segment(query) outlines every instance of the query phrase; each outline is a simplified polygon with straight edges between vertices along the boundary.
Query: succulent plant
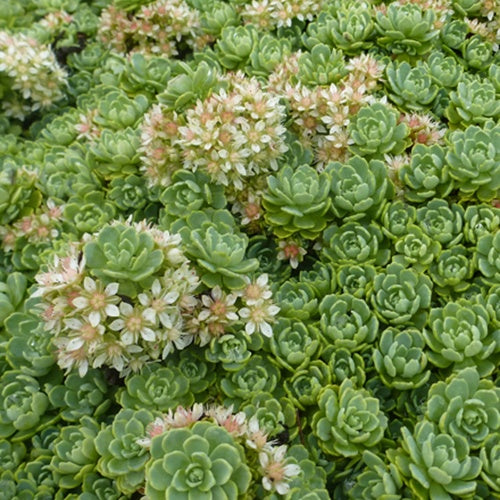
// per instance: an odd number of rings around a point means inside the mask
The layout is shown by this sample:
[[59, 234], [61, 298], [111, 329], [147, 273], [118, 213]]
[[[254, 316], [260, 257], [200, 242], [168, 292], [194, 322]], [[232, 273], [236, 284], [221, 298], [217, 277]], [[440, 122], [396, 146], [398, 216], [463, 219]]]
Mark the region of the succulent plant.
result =
[[365, 362], [361, 354], [349, 350], [345, 348], [337, 348], [332, 345], [328, 345], [321, 353], [321, 357], [328, 365], [331, 375], [331, 380], [333, 384], [339, 385], [346, 379], [351, 379], [357, 387], [362, 387], [366, 381]]
[[493, 234], [487, 234], [480, 237], [477, 243], [475, 258], [478, 269], [483, 276], [485, 281], [490, 284], [497, 284], [500, 278], [500, 232], [497, 232]]
[[152, 439], [151, 458], [146, 467], [146, 495], [153, 500], [174, 496], [182, 496], [195, 495], [199, 498], [236, 498], [248, 491], [252, 476], [246, 462], [243, 450], [234, 440], [227, 430], [209, 422], [201, 421], [188, 428], [172, 429]]
[[79, 236], [87, 232], [92, 232], [108, 223], [115, 216], [115, 208], [112, 203], [105, 199], [103, 191], [91, 191], [82, 196], [75, 196], [70, 198], [64, 208], [64, 217], [70, 226], [69, 231], [74, 232]]
[[500, 209], [487, 204], [481, 204], [477, 205], [470, 205], [466, 208], [464, 216], [464, 235], [466, 242], [476, 245], [479, 238], [484, 235], [489, 234], [494, 234], [500, 224]]
[[338, 268], [337, 276], [339, 287], [344, 294], [349, 294], [357, 298], [362, 298], [366, 297], [370, 289], [376, 274], [375, 268], [371, 265], [343, 265]]
[[247, 69], [252, 76], [263, 77], [269, 75], [281, 61], [291, 53], [291, 44], [289, 40], [285, 38], [276, 38], [268, 34], [265, 34], [259, 38], [252, 51], [249, 59], [250, 65]]
[[337, 286], [335, 269], [332, 264], [325, 264], [320, 261], [316, 261], [310, 270], [301, 270], [299, 273], [299, 281], [306, 284], [313, 289], [317, 298], [319, 299], [328, 294], [335, 292]]
[[414, 223], [416, 219], [416, 211], [415, 207], [399, 199], [396, 199], [385, 206], [380, 217], [382, 225], [382, 230], [385, 235], [392, 240], [396, 239], [403, 236], [407, 233], [408, 227]]
[[294, 170], [289, 166], [283, 166], [276, 176], [268, 176], [268, 189], [263, 196], [263, 205], [265, 209], [265, 218], [278, 238], [287, 238], [296, 234], [308, 239], [315, 239], [327, 224], [330, 201], [329, 195], [330, 179], [327, 173], [318, 174], [311, 166], [302, 165]]
[[247, 342], [244, 335], [238, 334], [232, 334], [228, 333], [218, 338], [213, 338], [210, 344], [209, 349], [205, 350], [205, 356], [207, 360], [212, 363], [220, 363], [225, 371], [236, 371], [249, 361], [252, 353], [248, 349]]
[[216, 44], [216, 50], [219, 62], [224, 67], [231, 70], [242, 68], [246, 65], [254, 48], [258, 41], [259, 36], [256, 28], [252, 25], [244, 26], [228, 26], [222, 29], [221, 35]]
[[486, 307], [490, 316], [491, 324], [492, 322], [493, 327], [498, 328], [500, 325], [500, 286], [496, 285], [492, 286], [487, 297]]
[[318, 312], [318, 301], [313, 287], [306, 283], [288, 280], [278, 289], [274, 297], [276, 302], [280, 308], [280, 315], [292, 319], [304, 321], [310, 318], [314, 318]]
[[37, 428], [42, 422], [42, 418], [49, 406], [49, 400], [46, 394], [41, 390], [39, 382], [34, 378], [25, 374], [19, 370], [10, 370], [3, 373], [0, 382], [0, 393], [1, 397], [0, 416], [0, 437], [5, 438], [9, 437], [16, 433], [21, 440], [24, 436], [28, 437], [36, 432]]
[[103, 130], [99, 138], [90, 148], [89, 157], [96, 162], [96, 166], [95, 170], [96, 174], [105, 179], [110, 179], [117, 175], [130, 174], [136, 173], [139, 160], [139, 155], [140, 139], [137, 131], [129, 127], [122, 130], [114, 131], [107, 129]]
[[481, 2], [476, 0], [453, 0], [452, 5], [454, 9], [463, 16], [476, 16], [480, 14], [481, 8]]
[[83, 416], [80, 421], [79, 425], [71, 425], [62, 428], [60, 434], [54, 441], [54, 454], [51, 460], [50, 465], [53, 475], [55, 483], [62, 489], [66, 490], [76, 488], [82, 484], [86, 475], [94, 471], [99, 457], [95, 447], [95, 440], [101, 428], [101, 427], [95, 420], [88, 416]]
[[389, 500], [396, 500], [402, 498], [403, 482], [397, 469], [393, 464], [387, 463], [380, 457], [368, 450], [365, 450], [362, 455], [362, 459], [365, 465], [365, 467], [357, 477], [354, 486], [348, 492], [350, 499], [362, 498], [368, 500], [376, 500], [380, 499]]
[[454, 88], [458, 83], [463, 72], [462, 66], [457, 62], [455, 58], [448, 56], [443, 52], [439, 51], [432, 51], [423, 64], [427, 67], [429, 73], [434, 82], [441, 87], [448, 88]]
[[341, 226], [331, 225], [324, 231], [323, 238], [326, 243], [321, 252], [324, 257], [335, 265], [350, 264], [372, 264], [379, 266], [386, 264], [390, 257], [390, 251], [381, 230], [377, 224], [373, 223], [364, 225], [359, 222], [347, 222]]
[[47, 153], [44, 158], [44, 167], [40, 173], [40, 189], [45, 195], [57, 202], [61, 201], [65, 201], [74, 196], [78, 196], [82, 197], [87, 193], [100, 190], [100, 182], [92, 170], [93, 163], [86, 160], [83, 152], [76, 148], [71, 147], [66, 149], [60, 148], [53, 148], [50, 153]]
[[237, 408], [244, 402], [248, 402], [256, 393], [264, 391], [273, 393], [276, 388], [281, 377], [280, 372], [276, 366], [267, 359], [269, 358], [258, 355], [253, 355], [248, 363], [240, 367], [237, 371], [226, 373], [224, 378], [220, 378], [220, 389], [227, 397], [226, 402], [230, 404], [235, 404]]
[[482, 71], [487, 70], [494, 58], [493, 49], [493, 45], [488, 41], [479, 35], [475, 35], [466, 40], [461, 47], [462, 51], [462, 55], [468, 67], [473, 69]]
[[413, 326], [420, 328], [424, 326], [427, 318], [427, 311], [431, 304], [432, 282], [427, 276], [420, 274], [411, 268], [406, 269], [401, 264], [391, 263], [381, 272], [375, 276], [371, 301], [375, 313], [382, 322], [393, 326], [404, 325]]
[[296, 371], [290, 379], [286, 379], [284, 385], [286, 393], [295, 406], [302, 410], [308, 407], [316, 406], [318, 402], [318, 397], [323, 387], [332, 383], [332, 375], [328, 365], [324, 362], [320, 360], [316, 360], [309, 363], [306, 368]]
[[430, 276], [435, 284], [434, 291], [441, 295], [448, 296], [452, 293], [461, 293], [471, 286], [469, 281], [473, 276], [475, 269], [473, 260], [468, 249], [460, 244], [449, 249], [442, 251], [430, 268]]
[[178, 357], [175, 363], [176, 367], [179, 369], [183, 376], [187, 378], [189, 382], [190, 391], [198, 402], [203, 402], [210, 397], [218, 373], [205, 361], [202, 349], [198, 350], [192, 347], [189, 349], [184, 349], [178, 352]]
[[448, 164], [446, 158], [446, 150], [439, 145], [435, 144], [428, 146], [421, 144], [417, 144], [412, 149], [410, 162], [404, 165], [398, 172], [399, 178], [408, 189], [405, 190], [405, 198], [411, 202], [423, 202], [431, 198], [442, 198], [448, 195], [452, 190], [454, 186], [454, 182], [450, 177]]
[[240, 18], [236, 9], [233, 5], [220, 1], [215, 1], [209, 3], [200, 18], [200, 24], [203, 32], [217, 37], [220, 36], [222, 29], [228, 26], [237, 26], [241, 23]]
[[258, 428], [271, 438], [277, 437], [288, 429], [290, 431], [295, 425], [296, 415], [293, 405], [285, 398], [277, 399], [270, 393], [263, 392], [256, 394], [249, 402], [242, 406], [241, 411], [246, 414], [248, 422], [255, 420], [258, 424]]
[[175, 67], [177, 74], [169, 80], [164, 91], [159, 94], [157, 98], [160, 103], [164, 105], [167, 110], [172, 110], [179, 111], [195, 103], [199, 99], [205, 99], [213, 89], [217, 86], [218, 74], [216, 70], [205, 62], [201, 62], [195, 69], [191, 68], [188, 64], [180, 62]]
[[171, 68], [170, 61], [163, 57], [159, 56], [148, 56], [137, 52], [132, 54], [126, 62], [126, 69], [120, 76], [120, 86], [128, 95], [142, 94], [148, 97], [162, 91], [168, 84], [171, 73]]
[[101, 127], [116, 130], [120, 130], [129, 127], [134, 127], [142, 116], [146, 111], [149, 105], [147, 98], [143, 95], [139, 95], [131, 99], [122, 91], [114, 89], [110, 89], [103, 98], [99, 100], [99, 104], [97, 108], [97, 114], [94, 119], [95, 123]]
[[242, 289], [245, 284], [243, 277], [248, 273], [257, 269], [258, 263], [256, 259], [245, 259], [245, 253], [249, 238], [243, 234], [232, 234], [220, 232], [216, 226], [205, 226], [190, 233], [180, 230], [186, 245], [186, 254], [193, 259], [198, 265], [202, 282], [209, 287], [225, 286], [231, 289]]
[[[95, 472], [91, 472], [85, 476], [82, 487], [82, 492], [79, 496], [79, 500], [122, 500], [125, 498], [116, 486], [116, 482]], [[68, 500], [70, 499], [70, 495], [67, 496]]]
[[446, 200], [440, 199], [432, 199], [423, 206], [417, 209], [417, 223], [426, 234], [432, 239], [438, 242], [444, 247], [450, 247], [460, 242], [463, 236], [462, 232], [464, 211], [462, 207], [454, 203], [449, 204]]
[[297, 77], [299, 81], [305, 85], [312, 86], [320, 85], [325, 86], [336, 83], [347, 73], [342, 51], [320, 43], [312, 47], [310, 52], [306, 52], [300, 56], [298, 61], [299, 69]]
[[291, 500], [328, 500], [329, 495], [326, 489], [326, 474], [323, 468], [315, 464], [306, 447], [302, 445], [293, 445], [287, 451], [287, 456], [295, 460], [299, 466], [301, 471], [290, 483], [290, 490], [286, 496]]
[[249, 239], [249, 244], [247, 250], [247, 257], [251, 259], [255, 258], [259, 261], [259, 266], [258, 270], [259, 274], [268, 274], [270, 278], [270, 281], [278, 285], [289, 277], [292, 271], [291, 266], [287, 265], [281, 260], [277, 258], [278, 252], [278, 248], [273, 239], [271, 239], [264, 235], [256, 235]]
[[154, 414], [145, 409], [134, 410], [128, 408], [122, 410], [116, 414], [111, 424], [101, 429], [95, 440], [95, 447], [100, 456], [96, 467], [104, 476], [115, 479], [117, 487], [122, 494], [131, 495], [144, 485], [145, 479], [144, 467], [150, 458], [147, 448], [136, 442], [145, 436], [147, 427], [154, 421]]
[[320, 43], [326, 44], [332, 47], [337, 47], [344, 51], [346, 54], [353, 55], [372, 46], [372, 39], [375, 32], [373, 18], [371, 11], [366, 4], [356, 2], [346, 8], [338, 9], [334, 16], [326, 12], [320, 12], [316, 20], [308, 25], [304, 39], [304, 43], [309, 50]]
[[461, 436], [467, 440], [471, 449], [477, 449], [483, 446], [488, 437], [498, 432], [500, 425], [500, 414], [499, 410], [500, 396], [500, 389], [487, 379], [481, 379], [475, 367], [470, 367], [453, 374], [444, 381], [440, 381], [432, 385], [429, 392], [427, 405], [426, 418], [438, 425], [441, 432], [456, 436]]
[[445, 114], [451, 123], [463, 127], [472, 124], [480, 124], [485, 122], [489, 119], [497, 120], [500, 116], [500, 100], [496, 98], [495, 86], [487, 79], [471, 78], [463, 78], [458, 83], [456, 91], [450, 92], [450, 102], [445, 112]]
[[392, 108], [380, 102], [375, 103], [361, 108], [351, 121], [348, 128], [350, 137], [354, 143], [348, 147], [352, 152], [364, 157], [378, 158], [382, 158], [384, 154], [401, 154], [409, 145], [408, 137], [409, 129], [405, 123], [399, 123], [399, 113]]
[[172, 177], [172, 184], [164, 190], [160, 196], [160, 202], [165, 206], [165, 213], [174, 218], [181, 217], [197, 210], [201, 210], [206, 207], [212, 207], [216, 209], [223, 209], [226, 205], [226, 200], [223, 186], [210, 183], [210, 177], [200, 170], [194, 172], [183, 170], [177, 170]]
[[26, 446], [22, 443], [13, 443], [8, 440], [4, 439], [0, 439], [0, 455], [2, 466], [3, 471], [8, 470], [15, 471], [20, 464], [23, 460], [26, 454]]
[[3, 163], [0, 175], [0, 223], [3, 225], [10, 223], [19, 218], [32, 213], [38, 206], [41, 200], [41, 193], [35, 186], [37, 175], [25, 169], [17, 167], [15, 164], [8, 164]]
[[359, 299], [347, 294], [341, 294], [337, 295], [328, 295], [324, 297], [319, 306], [319, 313], [321, 317], [319, 325], [319, 330], [327, 345], [333, 345], [337, 348], [345, 348], [352, 352], [359, 351], [364, 349], [375, 340], [378, 332], [378, 321], [374, 314], [370, 309], [368, 305], [363, 299]]
[[118, 281], [121, 287], [121, 293], [135, 296], [138, 283], [150, 277], [159, 270], [164, 260], [163, 252], [157, 247], [151, 235], [145, 232], [140, 232], [134, 227], [119, 223], [112, 225], [106, 225], [100, 230], [95, 239], [86, 243], [83, 250], [86, 260], [86, 265], [92, 275], [107, 283]]
[[301, 321], [295, 321], [290, 318], [281, 318], [275, 325], [276, 332], [270, 340], [270, 349], [279, 365], [285, 369], [291, 372], [305, 368], [311, 359], [317, 358], [320, 350], [320, 340], [317, 328], [312, 325], [308, 326], [304, 325]]
[[47, 384], [45, 388], [52, 406], [60, 409], [59, 415], [67, 422], [78, 422], [82, 416], [87, 415], [94, 417], [98, 417], [104, 414], [109, 408], [111, 404], [109, 397], [109, 387], [102, 372], [95, 370], [90, 370], [82, 377], [75, 373], [71, 373], [67, 376], [62, 385], [57, 385]]
[[432, 423], [424, 420], [417, 424], [413, 434], [405, 427], [401, 428], [402, 437], [401, 448], [389, 451], [389, 459], [397, 468], [405, 483], [417, 498], [451, 498], [455, 495], [460, 496], [472, 496], [476, 488], [476, 481], [481, 469], [481, 461], [476, 457], [471, 457], [466, 439], [460, 436], [454, 436], [444, 433], [440, 433]]
[[479, 454], [482, 464], [481, 477], [492, 490], [497, 493], [500, 491], [500, 475], [498, 472], [498, 465], [500, 461], [500, 446], [497, 441], [496, 437], [493, 435], [487, 439], [483, 447], [480, 449]]
[[463, 19], [451, 18], [446, 22], [445, 22], [440, 32], [439, 36], [441, 41], [445, 48], [449, 47], [451, 49], [459, 49], [464, 42], [468, 33], [469, 33], [469, 28], [466, 22]]
[[387, 83], [390, 98], [395, 104], [408, 110], [416, 111], [420, 111], [424, 110], [432, 104], [438, 93], [439, 87], [433, 80], [428, 69], [423, 66], [412, 67], [407, 62], [391, 63], [386, 67]]
[[372, 219], [376, 218], [382, 209], [387, 199], [391, 199], [394, 194], [393, 186], [388, 176], [387, 170], [383, 162], [376, 160], [367, 161], [359, 156], [353, 156], [347, 163], [333, 162], [329, 163], [325, 170], [331, 176], [332, 209], [336, 217], [349, 220], [356, 220], [366, 216]]
[[375, 447], [382, 438], [387, 425], [387, 417], [380, 411], [378, 399], [374, 398], [364, 389], [356, 389], [352, 381], [347, 378], [339, 387], [333, 386], [325, 386], [319, 394], [317, 411], [313, 416], [311, 425], [314, 434], [318, 439], [318, 443], [322, 450], [329, 455], [348, 457], [354, 457], [361, 454], [365, 449]]
[[22, 273], [14, 272], [8, 275], [4, 281], [0, 281], [0, 324], [3, 324], [5, 320], [10, 314], [21, 308], [23, 304], [28, 283], [27, 278]]
[[431, 372], [427, 367], [427, 357], [424, 349], [426, 344], [422, 333], [417, 329], [410, 327], [403, 330], [398, 330], [394, 328], [388, 328], [382, 332], [378, 344], [378, 348], [373, 351], [373, 360], [375, 368], [381, 379], [385, 385], [403, 391], [420, 387], [426, 383], [429, 379]]
[[45, 126], [40, 135], [46, 142], [53, 145], [68, 146], [77, 138], [78, 133], [76, 129], [76, 126], [78, 122], [78, 113], [73, 110], [56, 117]]
[[136, 410], [145, 409], [152, 411], [166, 412], [171, 409], [175, 409], [178, 405], [185, 406], [189, 406], [195, 401], [190, 389], [189, 381], [176, 366], [168, 367], [163, 367], [157, 363], [153, 365], [149, 365], [148, 369], [143, 369], [141, 373], [128, 376], [125, 380], [125, 388], [121, 388], [117, 393], [116, 398], [122, 407]]
[[377, 38], [377, 44], [389, 51], [395, 54], [407, 54], [411, 56], [420, 56], [430, 51], [433, 45], [434, 38], [440, 34], [438, 30], [434, 28], [434, 22], [436, 17], [435, 12], [431, 9], [423, 10], [418, 4], [406, 4], [401, 6], [394, 4], [390, 4], [385, 13], [381, 11], [377, 12], [375, 19], [376, 21], [375, 27], [379, 35]]
[[448, 140], [450, 145], [446, 158], [449, 165], [450, 175], [466, 198], [476, 197], [481, 201], [489, 202], [497, 196], [500, 185], [495, 168], [500, 158], [500, 126], [492, 121], [487, 121], [482, 128], [473, 125], [468, 127], [463, 131], [458, 130], [451, 133]]
[[429, 317], [429, 329], [423, 330], [426, 342], [430, 349], [427, 355], [430, 362], [437, 367], [444, 368], [451, 366], [456, 370], [475, 365], [482, 377], [489, 375], [493, 369], [494, 363], [488, 358], [498, 350], [500, 332], [489, 332], [489, 315], [484, 305], [472, 302], [465, 299], [458, 299], [457, 301], [447, 303], [444, 307], [432, 308]]
[[145, 180], [141, 177], [134, 175], [129, 175], [123, 178], [118, 177], [111, 180], [109, 187], [108, 197], [115, 205], [118, 209], [126, 213], [131, 210], [136, 210], [138, 211], [146, 205], [148, 201], [148, 191]]
[[440, 244], [429, 237], [418, 226], [412, 225], [408, 227], [408, 231], [406, 235], [396, 240], [394, 247], [397, 253], [393, 254], [392, 261], [400, 264], [405, 267], [411, 266], [418, 271], [423, 271], [428, 268], [438, 255], [441, 249]]

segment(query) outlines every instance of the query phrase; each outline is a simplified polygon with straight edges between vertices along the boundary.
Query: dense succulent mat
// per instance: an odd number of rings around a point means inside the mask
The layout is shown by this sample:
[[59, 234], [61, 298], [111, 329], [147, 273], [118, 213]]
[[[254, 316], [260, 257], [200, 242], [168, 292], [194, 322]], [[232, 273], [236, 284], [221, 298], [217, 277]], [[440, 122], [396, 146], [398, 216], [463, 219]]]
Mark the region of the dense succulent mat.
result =
[[500, 109], [499, 4], [493, 0], [253, 0], [0, 0], [0, 499], [139, 499], [201, 500], [272, 499], [500, 499], [500, 394], [498, 365], [500, 349]]

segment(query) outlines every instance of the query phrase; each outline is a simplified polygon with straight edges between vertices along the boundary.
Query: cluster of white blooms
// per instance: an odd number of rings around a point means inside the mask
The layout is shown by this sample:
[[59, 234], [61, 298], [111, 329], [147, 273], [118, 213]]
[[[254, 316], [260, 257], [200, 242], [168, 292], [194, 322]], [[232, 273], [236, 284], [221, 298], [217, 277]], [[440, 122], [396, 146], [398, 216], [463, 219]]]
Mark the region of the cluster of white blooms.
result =
[[280, 495], [285, 495], [290, 489], [290, 481], [300, 474], [301, 469], [299, 465], [290, 461], [286, 455], [288, 449], [286, 445], [278, 445], [276, 441], [269, 440], [268, 436], [260, 427], [256, 415], [248, 418], [244, 412], [234, 413], [232, 405], [228, 408], [221, 406], [205, 406], [197, 402], [192, 408], [184, 408], [180, 406], [174, 411], [170, 410], [167, 414], [156, 418], [148, 427], [146, 436], [138, 440], [139, 445], [150, 448], [152, 439], [172, 429], [187, 427], [200, 420], [209, 419], [217, 425], [224, 428], [244, 447], [246, 454], [252, 455], [254, 453], [258, 454], [259, 470], [262, 479], [262, 485], [265, 490], [275, 492]]
[[323, 6], [324, 0], [254, 0], [245, 4], [241, 12], [241, 16], [245, 23], [249, 23], [253, 24], [261, 29], [270, 30], [282, 27], [290, 27], [294, 19], [301, 21], [312, 21], [315, 15]]
[[141, 128], [141, 168], [150, 185], [155, 185], [168, 186], [171, 182], [171, 177], [178, 168], [182, 160], [182, 151], [177, 141], [179, 136], [178, 131], [180, 125], [184, 123], [183, 117], [178, 115], [175, 111], [167, 111], [164, 106], [158, 104], [153, 106], [144, 116]]
[[277, 160], [287, 149], [285, 142], [286, 129], [283, 125], [285, 118], [285, 107], [279, 103], [279, 97], [264, 90], [256, 78], [246, 78], [242, 72], [226, 75], [227, 88], [219, 90], [204, 101], [198, 101], [195, 107], [186, 111], [186, 125], [179, 128], [180, 136], [179, 142], [183, 150], [185, 168], [193, 170], [201, 168], [208, 172], [214, 181], [225, 186], [232, 185], [239, 190], [243, 190], [245, 178], [269, 172], [278, 168]]
[[[147, 363], [165, 359], [172, 351], [184, 349], [192, 343], [203, 346], [223, 335], [232, 327], [243, 328], [248, 335], [259, 332], [268, 337], [272, 335], [272, 324], [279, 309], [272, 301], [266, 273], [252, 280], [246, 277], [246, 287], [233, 293], [225, 293], [219, 286], [199, 294], [199, 277], [181, 250], [181, 236], [150, 226], [144, 222], [134, 223], [128, 222], [125, 226], [137, 235], [145, 232], [154, 242], [154, 249], [149, 251], [163, 254], [162, 265], [145, 280], [135, 283], [137, 289], [128, 287], [118, 278], [106, 279], [90, 265], [91, 258], [86, 258], [89, 244], [97, 252], [94, 246], [100, 233], [83, 235], [83, 242], [69, 244], [63, 257], [60, 251], [46, 267], [35, 276], [38, 287], [33, 296], [41, 297], [40, 312], [46, 330], [52, 333], [59, 366], [68, 371], [76, 368], [83, 377], [90, 367], [108, 366], [117, 370], [122, 376], [138, 371]], [[123, 223], [115, 220], [110, 226], [124, 227]], [[106, 268], [115, 265], [114, 261], [104, 261]], [[147, 258], [144, 254], [140, 259], [147, 267]], [[131, 239], [119, 247], [126, 248]]]
[[20, 33], [14, 35], [0, 30], [0, 73], [5, 73], [11, 80], [10, 88], [12, 92], [2, 99], [2, 108], [7, 116], [22, 120], [30, 113], [42, 108], [46, 108], [63, 97], [63, 88], [67, 83], [65, 71], [58, 64], [54, 54], [47, 45], [41, 44], [36, 40]]
[[196, 38], [200, 35], [199, 24], [199, 14], [197, 10], [193, 9], [183, 0], [158, 0], [158, 1], [144, 5], [133, 15], [111, 6], [104, 10], [101, 15], [101, 23], [99, 29], [99, 36], [102, 42], [112, 47], [119, 52], [126, 53], [131, 47], [134, 52], [161, 54], [165, 56], [173, 56], [178, 54], [177, 45], [181, 40], [189, 45], [194, 46], [197, 42]]
[[[157, 249], [161, 249], [165, 255], [164, 264], [137, 296], [127, 296], [119, 291], [119, 283], [114, 281], [108, 282], [91, 275], [82, 252], [82, 243], [72, 244], [63, 258], [56, 255], [45, 272], [38, 273], [35, 278], [39, 289], [33, 294], [42, 298], [40, 307], [46, 330], [52, 333], [59, 366], [68, 371], [76, 368], [82, 377], [90, 367], [97, 368], [105, 365], [115, 369], [123, 376], [133, 371], [138, 371], [145, 363], [166, 358], [174, 349], [183, 349], [193, 341], [194, 337], [185, 327], [198, 301], [193, 294], [199, 285], [198, 276], [179, 248], [180, 237], [149, 227], [142, 222], [132, 226], [138, 231], [147, 232], [153, 237]], [[84, 242], [91, 242], [95, 236], [84, 235]]]
[[227, 294], [219, 287], [215, 287], [210, 293], [201, 295], [198, 313], [194, 314], [189, 324], [189, 329], [196, 333], [198, 342], [202, 345], [208, 344], [212, 338], [218, 338], [225, 334], [239, 321], [243, 321], [245, 332], [249, 335], [258, 332], [267, 337], [271, 337], [273, 333], [271, 325], [275, 322], [275, 317], [281, 309], [272, 302], [272, 294], [268, 282], [268, 275], [264, 274], [252, 280], [246, 276], [246, 288]]
[[201, 169], [210, 175], [213, 181], [240, 191], [244, 189], [246, 179], [267, 173], [278, 168], [278, 158], [286, 151], [284, 122], [286, 117], [285, 107], [280, 102], [279, 96], [264, 90], [256, 78], [246, 78], [242, 72], [229, 73], [222, 78], [227, 85], [204, 100], [200, 100], [181, 117], [156, 105], [145, 115], [141, 130], [143, 170], [152, 184], [169, 185], [171, 174], [181, 165], [186, 169], [194, 171]]

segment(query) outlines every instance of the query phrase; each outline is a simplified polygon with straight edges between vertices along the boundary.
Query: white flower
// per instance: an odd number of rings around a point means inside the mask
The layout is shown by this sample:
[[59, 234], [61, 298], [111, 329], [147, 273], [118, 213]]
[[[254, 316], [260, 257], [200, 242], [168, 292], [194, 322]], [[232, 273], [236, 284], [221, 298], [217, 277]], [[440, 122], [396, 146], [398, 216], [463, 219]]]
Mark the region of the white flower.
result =
[[292, 268], [295, 269], [299, 266], [298, 265], [303, 259], [307, 252], [307, 251], [295, 242], [290, 240], [291, 241], [280, 241], [279, 244], [280, 251], [278, 253], [277, 258], [280, 260], [284, 260], [288, 259]]
[[287, 449], [286, 444], [278, 447], [267, 449], [259, 453], [259, 461], [263, 471], [263, 476], [262, 483], [264, 488], [268, 491], [275, 490], [278, 494], [283, 495], [289, 491], [289, 481], [299, 474], [301, 470], [300, 466], [296, 464], [286, 464], [285, 456]]
[[280, 308], [274, 304], [261, 300], [260, 300], [249, 307], [242, 308], [239, 312], [241, 318], [246, 319], [245, 332], [250, 335], [259, 330], [264, 336], [271, 337], [273, 333], [271, 325], [274, 321], [274, 316], [279, 312]]
[[103, 283], [86, 276], [83, 282], [84, 289], [79, 297], [74, 298], [72, 302], [75, 307], [82, 312], [88, 313], [90, 323], [95, 326], [104, 321], [108, 317], [118, 317], [120, 313], [119, 309], [116, 305], [120, 299], [117, 295], [119, 286], [118, 283], [110, 283], [104, 287]]
[[149, 326], [149, 322], [144, 316], [142, 311], [125, 302], [120, 302], [120, 317], [112, 322], [108, 327], [113, 331], [120, 331], [120, 339], [123, 343], [125, 345], [137, 344], [140, 338], [148, 342], [152, 342], [156, 340], [156, 332]]
[[246, 442], [247, 446], [258, 451], [263, 450], [268, 443], [267, 436], [260, 428], [258, 419], [256, 415], [253, 415], [248, 422], [247, 431], [248, 436]]
[[174, 413], [170, 409], [164, 417], [164, 422], [167, 428], [177, 428], [189, 426], [192, 423], [197, 421], [201, 419], [204, 413], [204, 409], [203, 405], [199, 403], [195, 403], [191, 409], [186, 409], [181, 406], [178, 406]]
[[138, 295], [138, 299], [141, 304], [146, 307], [143, 314], [146, 319], [155, 325], [158, 318], [162, 325], [167, 328], [172, 328], [172, 320], [171, 315], [177, 311], [176, 307], [171, 305], [179, 298], [179, 292], [175, 290], [169, 290], [161, 286], [160, 282], [157, 278], [152, 285], [150, 293], [142, 293]]
[[220, 321], [226, 322], [229, 321], [237, 321], [239, 316], [235, 313], [236, 309], [234, 305], [237, 299], [237, 295], [233, 294], [225, 295], [219, 286], [217, 286], [211, 290], [210, 296], [206, 295], [202, 295], [201, 300], [206, 309], [202, 310], [198, 317], [199, 321], [209, 321], [207, 322]]
[[272, 293], [269, 287], [268, 282], [268, 274], [262, 274], [255, 281], [251, 281], [246, 275], [245, 280], [247, 285], [243, 292], [243, 299], [247, 305], [251, 306], [256, 304], [260, 300], [266, 300], [272, 298]]
[[218, 424], [232, 434], [240, 436], [246, 433], [246, 416], [244, 412], [240, 412], [236, 414], [233, 414], [233, 407], [232, 405], [228, 408], [221, 406], [215, 406], [210, 408], [206, 411], [206, 415], [215, 419]]

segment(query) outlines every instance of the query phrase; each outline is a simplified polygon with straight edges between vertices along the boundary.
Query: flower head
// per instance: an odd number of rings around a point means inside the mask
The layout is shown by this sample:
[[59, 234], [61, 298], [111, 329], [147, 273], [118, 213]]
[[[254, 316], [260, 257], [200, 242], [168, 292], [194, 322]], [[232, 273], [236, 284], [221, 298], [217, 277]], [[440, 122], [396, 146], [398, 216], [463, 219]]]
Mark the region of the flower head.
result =
[[267, 337], [272, 337], [272, 329], [271, 325], [275, 320], [274, 316], [279, 312], [280, 308], [273, 304], [263, 300], [259, 300], [248, 307], [243, 308], [239, 310], [240, 317], [246, 320], [246, 324], [245, 329], [246, 333], [250, 335], [254, 333], [255, 331], [260, 332]]
[[296, 464], [286, 463], [285, 457], [287, 449], [286, 444], [276, 448], [272, 448], [259, 453], [259, 461], [262, 469], [263, 475], [262, 483], [265, 490], [270, 491], [275, 491], [282, 496], [289, 491], [289, 481], [299, 474], [301, 470], [300, 466]]

